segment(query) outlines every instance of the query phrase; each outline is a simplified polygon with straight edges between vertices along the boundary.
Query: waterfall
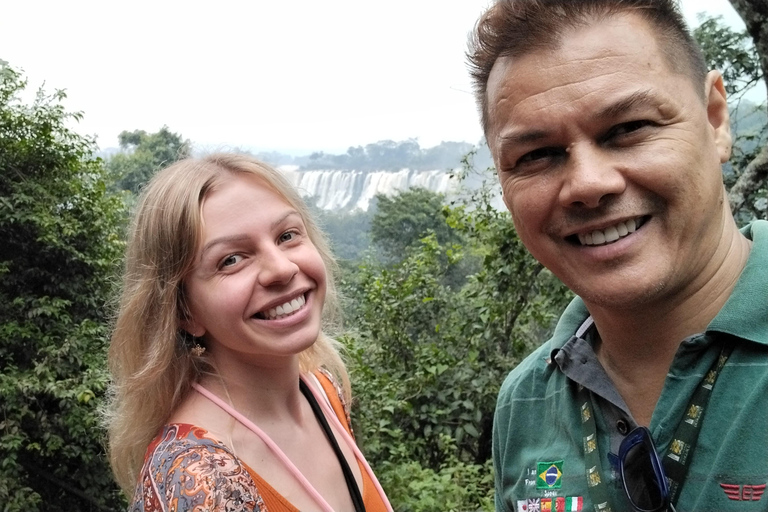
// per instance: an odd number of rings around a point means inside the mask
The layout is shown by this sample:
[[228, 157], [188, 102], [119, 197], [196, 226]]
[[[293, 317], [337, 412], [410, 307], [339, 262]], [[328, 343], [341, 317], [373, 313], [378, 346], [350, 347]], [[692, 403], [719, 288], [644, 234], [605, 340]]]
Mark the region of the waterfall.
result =
[[302, 197], [316, 197], [318, 207], [329, 210], [367, 210], [376, 194], [392, 195], [399, 191], [414, 187], [422, 187], [437, 193], [449, 195], [454, 191], [457, 184], [456, 180], [452, 180], [448, 171], [442, 170], [420, 171], [405, 169], [394, 172], [379, 171], [369, 172], [342, 170], [298, 170], [296, 166], [280, 166], [280, 170], [298, 190]]

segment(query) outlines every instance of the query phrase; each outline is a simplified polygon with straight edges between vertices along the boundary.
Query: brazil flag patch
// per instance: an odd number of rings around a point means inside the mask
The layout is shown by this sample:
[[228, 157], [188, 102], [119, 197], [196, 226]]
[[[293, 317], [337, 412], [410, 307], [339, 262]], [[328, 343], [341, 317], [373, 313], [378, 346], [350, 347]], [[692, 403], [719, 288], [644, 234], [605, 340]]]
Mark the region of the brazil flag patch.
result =
[[563, 460], [558, 461], [546, 462], [537, 462], [537, 472], [536, 489], [557, 489], [561, 488], [562, 482], [562, 476]]

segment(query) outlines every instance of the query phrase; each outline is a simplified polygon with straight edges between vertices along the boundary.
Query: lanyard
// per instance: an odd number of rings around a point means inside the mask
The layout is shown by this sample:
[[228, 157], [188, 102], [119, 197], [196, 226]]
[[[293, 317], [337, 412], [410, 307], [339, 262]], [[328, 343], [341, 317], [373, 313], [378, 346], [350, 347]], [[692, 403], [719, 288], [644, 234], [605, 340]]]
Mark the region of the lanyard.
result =
[[[694, 392], [686, 408], [685, 416], [678, 426], [668, 450], [662, 461], [669, 488], [671, 504], [675, 505], [688, 471], [690, 459], [695, 448], [701, 427], [702, 419], [715, 383], [734, 347], [730, 344], [726, 344]], [[597, 435], [591, 393], [579, 384], [579, 400], [581, 411], [583, 441], [588, 489], [597, 512], [612, 512], [608, 497], [607, 486], [603, 480], [601, 465], [597, 448]]]

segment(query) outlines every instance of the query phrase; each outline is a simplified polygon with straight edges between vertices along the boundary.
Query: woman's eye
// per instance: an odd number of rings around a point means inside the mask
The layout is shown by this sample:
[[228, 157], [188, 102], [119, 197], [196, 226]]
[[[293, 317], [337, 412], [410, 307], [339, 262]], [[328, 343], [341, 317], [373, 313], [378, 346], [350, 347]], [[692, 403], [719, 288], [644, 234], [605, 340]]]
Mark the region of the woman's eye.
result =
[[233, 266], [241, 261], [243, 257], [242, 256], [237, 254], [227, 256], [224, 260], [223, 259], [220, 265], [221, 268]]
[[288, 231], [280, 235], [279, 240], [281, 242], [288, 242], [294, 239], [297, 235], [296, 233], [292, 231]]

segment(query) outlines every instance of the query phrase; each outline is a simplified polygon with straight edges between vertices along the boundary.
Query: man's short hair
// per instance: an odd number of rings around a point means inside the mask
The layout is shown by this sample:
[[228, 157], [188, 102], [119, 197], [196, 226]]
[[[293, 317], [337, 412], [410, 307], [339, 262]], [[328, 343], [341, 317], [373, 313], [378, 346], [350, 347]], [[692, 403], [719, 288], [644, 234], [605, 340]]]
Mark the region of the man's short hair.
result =
[[675, 0], [498, 0], [478, 21], [470, 40], [467, 54], [477, 102], [481, 112], [483, 129], [487, 134], [488, 120], [487, 82], [493, 66], [499, 57], [515, 57], [541, 50], [554, 48], [560, 44], [563, 32], [568, 29], [586, 26], [615, 15], [630, 12], [636, 13], [648, 22], [656, 34], [659, 47], [673, 71], [689, 76], [703, 100], [707, 66], [699, 46], [691, 35]]

